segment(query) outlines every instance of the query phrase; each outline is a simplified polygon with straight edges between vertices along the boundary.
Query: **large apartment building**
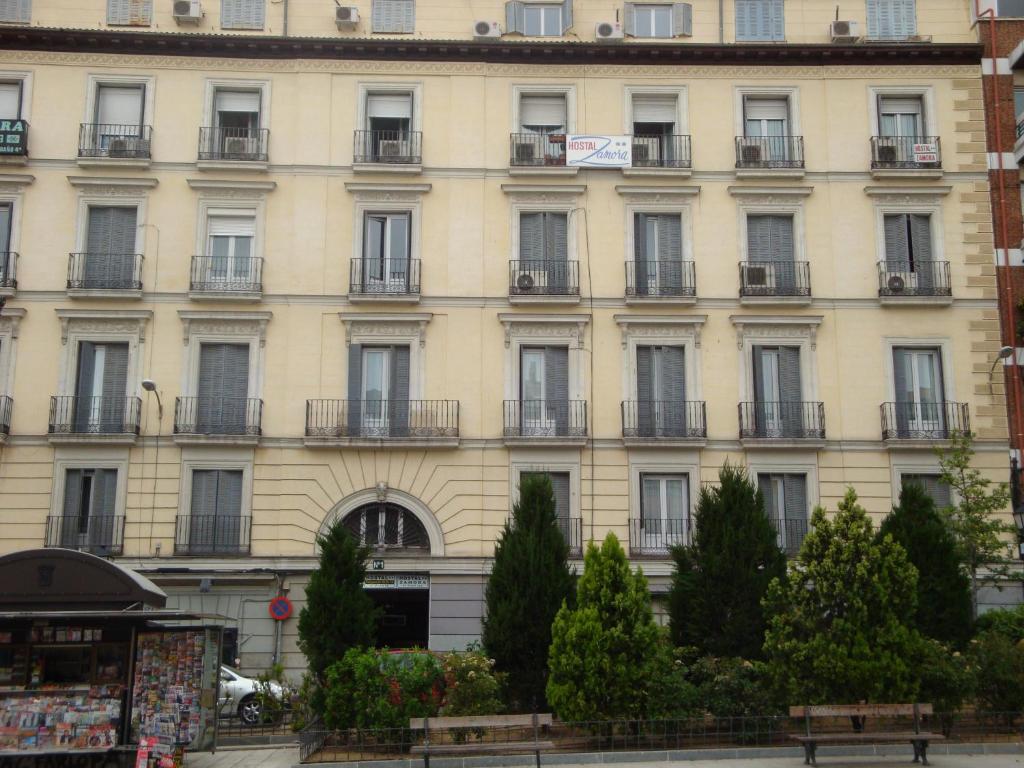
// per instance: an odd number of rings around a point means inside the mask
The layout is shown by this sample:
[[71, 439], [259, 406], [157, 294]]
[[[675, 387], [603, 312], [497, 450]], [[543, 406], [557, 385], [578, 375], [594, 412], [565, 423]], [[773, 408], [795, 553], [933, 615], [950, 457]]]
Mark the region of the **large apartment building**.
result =
[[[339, 519], [374, 552], [366, 586], [384, 608], [382, 643], [459, 649], [479, 636], [489, 559], [525, 472], [551, 475], [560, 523], [575, 556], [613, 530], [659, 594], [668, 586], [670, 545], [687, 540], [696, 495], [726, 461], [745, 465], [756, 479], [786, 550], [798, 549], [814, 505], [833, 507], [850, 484], [879, 519], [911, 478], [945, 501], [934, 449], [962, 428], [977, 433], [977, 463], [992, 479], [1006, 480], [1009, 464], [1003, 380], [990, 375], [1001, 345], [982, 100], [982, 55], [967, 0], [857, 0], [840, 8], [820, 0], [697, 0], [693, 2], [357, 0], [354, 5], [256, 0], [14, 0], [0, 4], [0, 218], [5, 257], [0, 274], [0, 387], [5, 443], [0, 453], [0, 551], [62, 545], [116, 558], [166, 588], [172, 605], [227, 616], [233, 656], [256, 672], [276, 658], [301, 669], [294, 618], [275, 624], [267, 601], [285, 593], [301, 608], [304, 584], [316, 561], [315, 537]], [[630, 160], [613, 168], [579, 165], [588, 140]]]

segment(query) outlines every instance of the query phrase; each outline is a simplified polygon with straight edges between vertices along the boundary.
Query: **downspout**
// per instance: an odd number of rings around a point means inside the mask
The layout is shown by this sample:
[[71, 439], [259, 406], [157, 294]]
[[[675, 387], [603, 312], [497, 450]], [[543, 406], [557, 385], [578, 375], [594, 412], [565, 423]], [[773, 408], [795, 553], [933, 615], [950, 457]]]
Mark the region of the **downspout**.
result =
[[724, 0], [718, 0], [718, 12], [719, 34], [719, 43], [724, 45]]
[[283, 0], [283, 36], [286, 37], [288, 36], [288, 13], [289, 7], [288, 0]]
[[[277, 620], [275, 623], [275, 634], [274, 647], [272, 659], [272, 665], [280, 664], [282, 635], [282, 626], [285, 621]], [[288, 590], [284, 586], [284, 575], [276, 571], [275, 576], [277, 580], [277, 588], [276, 592], [278, 597], [285, 596]], [[287, 0], [285, 2], [287, 8]]]

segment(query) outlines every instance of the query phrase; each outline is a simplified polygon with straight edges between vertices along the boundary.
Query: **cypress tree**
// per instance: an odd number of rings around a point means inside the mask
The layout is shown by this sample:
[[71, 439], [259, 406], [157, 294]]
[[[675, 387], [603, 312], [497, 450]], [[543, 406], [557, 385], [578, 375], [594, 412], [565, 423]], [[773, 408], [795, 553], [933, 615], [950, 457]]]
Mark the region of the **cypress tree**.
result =
[[787, 560], [778, 545], [777, 532], [765, 514], [760, 493], [743, 469], [726, 464], [719, 473], [719, 486], [701, 488], [695, 511], [692, 544], [674, 548], [675, 569], [668, 598], [671, 638], [676, 645], [697, 647], [704, 655], [752, 658], [761, 657], [766, 621], [761, 603], [771, 580], [784, 576]]
[[877, 537], [879, 542], [888, 534], [906, 550], [909, 560], [918, 570], [916, 625], [921, 634], [934, 639], [959, 646], [970, 639], [972, 631], [972, 607], [969, 581], [961, 568], [956, 542], [935, 507], [934, 501], [919, 484], [913, 483], [902, 488], [898, 504], [881, 524]]
[[558, 526], [555, 508], [555, 500], [550, 478], [542, 474], [524, 474], [521, 479], [518, 502], [514, 505], [511, 522], [507, 522], [497, 541], [493, 566], [485, 591], [486, 612], [483, 624], [482, 643], [488, 655], [495, 660], [495, 670], [507, 675], [506, 690], [509, 706], [514, 711], [539, 711], [546, 708], [547, 655], [551, 640], [551, 624], [563, 602], [571, 598], [574, 578], [568, 564], [569, 549], [565, 536]]

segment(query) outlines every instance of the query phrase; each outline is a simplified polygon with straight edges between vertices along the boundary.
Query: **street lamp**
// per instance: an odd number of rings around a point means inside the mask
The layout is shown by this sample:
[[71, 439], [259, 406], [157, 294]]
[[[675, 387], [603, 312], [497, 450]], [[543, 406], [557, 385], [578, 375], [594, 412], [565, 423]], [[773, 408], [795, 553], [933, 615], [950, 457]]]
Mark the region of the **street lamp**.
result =
[[988, 384], [990, 392], [990, 396], [993, 395], [993, 386], [992, 377], [996, 366], [1000, 360], [1005, 360], [1014, 355], [1015, 351], [1014, 347], [1008, 346], [1002, 346], [999, 350], [990, 368], [988, 379]]
[[158, 418], [162, 423], [163, 411], [162, 401], [155, 382], [150, 379], [144, 379], [141, 383], [143, 390], [153, 393], [156, 397], [158, 406]]

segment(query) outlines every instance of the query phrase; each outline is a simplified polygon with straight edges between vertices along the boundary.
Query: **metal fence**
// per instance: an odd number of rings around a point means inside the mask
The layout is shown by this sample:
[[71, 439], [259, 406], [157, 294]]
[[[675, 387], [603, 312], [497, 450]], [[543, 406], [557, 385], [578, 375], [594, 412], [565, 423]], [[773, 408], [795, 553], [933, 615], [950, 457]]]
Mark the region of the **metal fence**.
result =
[[940, 138], [936, 136], [871, 136], [872, 168], [883, 169], [918, 169], [941, 168], [941, 155]]
[[175, 434], [216, 435], [244, 435], [257, 436], [261, 434], [261, 424], [263, 403], [261, 399], [253, 398], [221, 396], [209, 397], [176, 397], [174, 429]]
[[420, 290], [420, 259], [393, 259], [353, 258], [350, 263], [350, 294], [362, 296], [397, 296], [418, 294]]
[[632, 135], [632, 168], [691, 168], [690, 135]]
[[505, 400], [504, 405], [504, 433], [505, 437], [530, 438], [585, 437], [587, 433], [587, 402], [582, 400]]
[[306, 436], [322, 438], [369, 438], [384, 439], [393, 438], [450, 438], [459, 436], [459, 400], [360, 400], [312, 399], [306, 401]]
[[510, 135], [510, 166], [564, 166], [566, 162], [566, 151], [565, 134], [515, 133]]
[[878, 264], [879, 276], [879, 296], [887, 297], [951, 296], [950, 266], [948, 261], [934, 261], [918, 260], [913, 262], [905, 261], [887, 260]]
[[556, 260], [510, 260], [509, 265], [509, 296], [579, 296], [579, 265], [578, 261]]
[[151, 155], [151, 141], [152, 127], [147, 125], [127, 124], [110, 124], [84, 123], [80, 125], [79, 148], [79, 157], [92, 158], [148, 159]]
[[622, 417], [622, 432], [624, 438], [677, 439], [702, 439], [706, 437], [706, 408], [705, 401], [623, 401], [621, 405]]
[[738, 403], [740, 434], [741, 439], [825, 439], [825, 420], [823, 403], [819, 401], [757, 401]]
[[637, 297], [663, 298], [672, 297], [692, 297], [696, 295], [695, 276], [695, 265], [693, 261], [683, 260], [660, 260], [654, 261], [637, 259], [626, 262], [626, 297]]
[[740, 281], [740, 295], [745, 297], [758, 296], [811, 296], [811, 291], [809, 271], [810, 263], [805, 261], [748, 261], [739, 263]]
[[134, 290], [142, 290], [142, 274], [143, 256], [138, 254], [88, 252], [70, 253], [67, 280], [67, 289]]
[[881, 405], [882, 432], [884, 440], [897, 439], [948, 439], [954, 432], [966, 432], [970, 430], [969, 412], [967, 403], [944, 402], [888, 402]]
[[226, 515], [178, 515], [176, 521], [175, 554], [195, 555], [200, 554], [227, 554], [236, 555], [247, 554], [250, 548], [251, 518], [240, 514]]
[[418, 131], [358, 130], [354, 132], [354, 163], [378, 163], [417, 164], [421, 162], [421, 151], [422, 133]]
[[262, 291], [262, 273], [263, 259], [259, 257], [229, 257], [194, 255], [191, 262], [190, 279], [190, 290], [194, 292], [245, 293], [258, 293]]
[[0, 251], [0, 288], [17, 288], [17, 281], [16, 276], [19, 253], [11, 251]]
[[678, 519], [649, 518], [645, 519], [631, 519], [629, 523], [629, 552], [632, 557], [668, 557], [673, 546], [689, 544], [692, 531], [692, 522], [689, 517]]
[[9, 396], [0, 396], [0, 433], [5, 434], [9, 434], [13, 407], [13, 399]]
[[736, 157], [736, 167], [742, 169], [777, 168], [804, 168], [803, 136], [780, 136], [750, 137], [742, 136], [735, 139]]
[[75, 549], [100, 556], [120, 555], [123, 550], [123, 541], [125, 520], [124, 516], [116, 515], [88, 514], [88, 516], [76, 515], [59, 515], [47, 517], [45, 534], [45, 546]]
[[211, 160], [264, 162], [268, 160], [268, 143], [269, 129], [214, 127], [200, 127], [198, 157], [201, 162]]
[[141, 408], [141, 401], [140, 397], [99, 396], [88, 397], [66, 396], [51, 396], [48, 430], [49, 434], [81, 434], [110, 435], [139, 434], [139, 419]]

